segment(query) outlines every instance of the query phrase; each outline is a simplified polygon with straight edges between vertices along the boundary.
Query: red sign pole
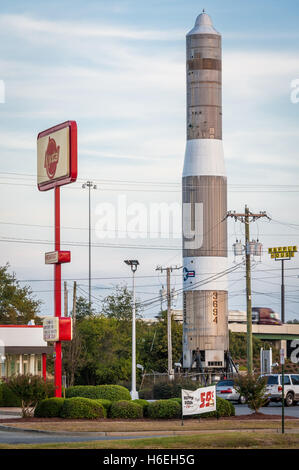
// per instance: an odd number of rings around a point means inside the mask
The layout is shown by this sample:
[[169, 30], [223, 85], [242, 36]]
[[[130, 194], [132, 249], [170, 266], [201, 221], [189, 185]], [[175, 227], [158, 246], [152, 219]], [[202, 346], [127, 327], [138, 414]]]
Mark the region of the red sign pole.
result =
[[[54, 304], [55, 306], [54, 311], [56, 317], [61, 317], [61, 263], [54, 264]], [[62, 371], [61, 342], [61, 341], [57, 341], [55, 344], [55, 397], [61, 397], [62, 389], [61, 391]], [[55, 250], [58, 251], [60, 250], [60, 187], [56, 186], [54, 191], [55, 193]]]

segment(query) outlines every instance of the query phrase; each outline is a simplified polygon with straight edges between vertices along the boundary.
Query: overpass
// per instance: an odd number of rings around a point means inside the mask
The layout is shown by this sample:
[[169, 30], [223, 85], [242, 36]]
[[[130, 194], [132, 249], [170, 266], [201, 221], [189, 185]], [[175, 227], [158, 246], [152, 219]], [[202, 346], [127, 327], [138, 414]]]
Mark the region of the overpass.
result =
[[[294, 324], [272, 325], [266, 325], [252, 324], [252, 331], [253, 335], [260, 339], [271, 340], [286, 340], [299, 339], [299, 324]], [[235, 323], [229, 323], [229, 330], [233, 332], [238, 332], [247, 333], [247, 324]]]
[[[252, 334], [256, 337], [260, 339], [265, 340], [276, 341], [276, 345], [277, 349], [284, 348], [286, 352], [286, 341], [295, 339], [299, 339], [299, 324], [268, 325], [252, 324]], [[228, 326], [230, 331], [236, 333], [247, 333], [247, 324], [243, 323], [229, 323]]]

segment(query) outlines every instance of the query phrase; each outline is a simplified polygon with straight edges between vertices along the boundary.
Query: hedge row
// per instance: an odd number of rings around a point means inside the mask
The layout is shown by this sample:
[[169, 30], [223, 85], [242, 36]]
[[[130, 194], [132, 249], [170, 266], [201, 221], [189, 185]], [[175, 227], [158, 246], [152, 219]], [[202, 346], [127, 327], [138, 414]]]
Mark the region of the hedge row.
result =
[[98, 385], [96, 386], [75, 386], [69, 387], [66, 391], [66, 398], [83, 397], [93, 399], [102, 399], [111, 401], [111, 402], [123, 400], [127, 401], [131, 399], [130, 393], [128, 389], [122, 386], [116, 385]]
[[[53, 398], [42, 400], [35, 409], [35, 417], [60, 417], [72, 419], [97, 419], [107, 417], [111, 418], [132, 419], [136, 419], [144, 417], [148, 417], [152, 419], [179, 419], [181, 416], [181, 399], [156, 400], [155, 402], [149, 403], [144, 400], [135, 400], [133, 401], [123, 400], [112, 402], [108, 400], [95, 399], [91, 399], [82, 397], [65, 398]], [[204, 418], [210, 417], [235, 416], [235, 407], [228, 401], [217, 397], [216, 411], [201, 414], [196, 416]]]
[[21, 405], [21, 401], [9, 388], [6, 383], [0, 383], [0, 407], [20, 407]]

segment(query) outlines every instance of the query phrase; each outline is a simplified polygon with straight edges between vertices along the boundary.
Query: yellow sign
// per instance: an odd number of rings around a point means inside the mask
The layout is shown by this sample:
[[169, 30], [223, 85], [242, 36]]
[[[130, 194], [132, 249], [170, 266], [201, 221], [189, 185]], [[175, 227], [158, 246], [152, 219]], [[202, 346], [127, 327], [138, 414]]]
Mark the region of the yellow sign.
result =
[[268, 248], [268, 253], [270, 254], [271, 258], [277, 259], [286, 258], [292, 258], [297, 251], [297, 246], [284, 246], [280, 247]]

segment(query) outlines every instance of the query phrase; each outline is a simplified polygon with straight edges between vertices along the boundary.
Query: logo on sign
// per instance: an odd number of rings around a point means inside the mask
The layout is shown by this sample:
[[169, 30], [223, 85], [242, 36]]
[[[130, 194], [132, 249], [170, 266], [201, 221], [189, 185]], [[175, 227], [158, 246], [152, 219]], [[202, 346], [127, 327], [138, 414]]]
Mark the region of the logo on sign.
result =
[[53, 138], [49, 137], [48, 145], [46, 150], [45, 157], [45, 161], [44, 166], [46, 169], [47, 174], [50, 179], [53, 179], [55, 175], [59, 158], [60, 146], [57, 146], [55, 141]]
[[194, 279], [195, 275], [195, 271], [193, 270], [188, 270], [185, 266], [183, 269], [183, 274], [184, 280], [185, 282], [188, 278], [193, 277]]

